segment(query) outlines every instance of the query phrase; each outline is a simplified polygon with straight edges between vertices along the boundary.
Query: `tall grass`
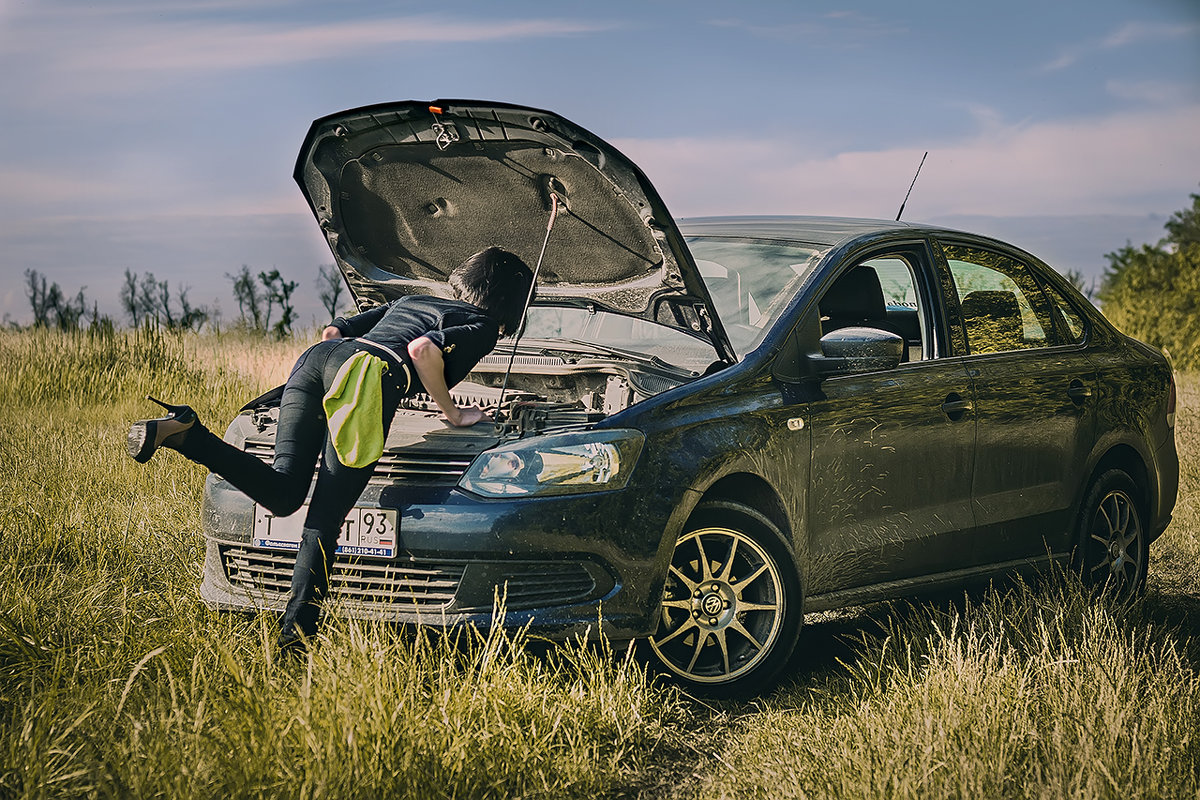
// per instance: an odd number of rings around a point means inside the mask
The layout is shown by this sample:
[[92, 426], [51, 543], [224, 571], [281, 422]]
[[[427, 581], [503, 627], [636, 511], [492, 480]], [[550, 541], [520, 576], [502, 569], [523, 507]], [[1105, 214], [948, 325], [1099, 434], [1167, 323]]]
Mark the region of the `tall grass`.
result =
[[144, 394], [190, 403], [218, 431], [246, 399], [282, 381], [304, 342], [275, 343], [240, 336], [171, 336], [142, 331], [95, 337], [44, 332], [0, 333], [0, 706], [0, 797], [1038, 797], [1200, 797], [1200, 471], [1200, 375], [1181, 379], [1178, 435], [1184, 486], [1172, 528], [1155, 546], [1148, 597], [1129, 609], [1098, 604], [1069, 580], [992, 591], [957, 603], [879, 605], [811, 621], [802, 634], [800, 666], [786, 685], [753, 703], [704, 704], [649, 679], [639, 664], [596, 643], [548, 649], [529, 647], [522, 634], [442, 637], [334, 618], [310, 657], [281, 660], [273, 648], [274, 620], [209, 613], [196, 598], [202, 548], [197, 512], [204, 471], [169, 452], [139, 466], [123, 453], [128, 420], [156, 413]]
[[946, 608], [896, 606], [881, 618], [860, 620], [860, 639], [841, 656], [841, 665], [779, 692], [738, 726], [719, 768], [704, 781], [700, 796], [891, 798], [1160, 798], [1195, 797], [1200, 790], [1200, 677], [1177, 632], [1161, 628], [1132, 613], [1092, 601], [1078, 586], [1065, 579], [1055, 588], [991, 591], [980, 600]]
[[141, 398], [149, 393], [189, 402], [218, 430], [245, 399], [281, 381], [302, 344], [138, 332], [107, 337], [29, 332], [0, 335], [0, 487], [0, 797], [417, 797], [590, 796], [636, 779], [650, 754], [677, 735], [677, 720], [688, 715], [674, 693], [652, 686], [637, 663], [580, 644], [541, 655], [525, 647], [520, 634], [477, 640], [465, 632], [455, 640], [406, 635], [383, 624], [333, 622], [311, 659], [280, 661], [273, 648], [274, 621], [208, 613], [195, 596], [203, 549], [196, 515], [204, 471], [171, 453], [157, 454], [151, 467], [135, 464], [123, 451], [128, 420], [155, 413]]

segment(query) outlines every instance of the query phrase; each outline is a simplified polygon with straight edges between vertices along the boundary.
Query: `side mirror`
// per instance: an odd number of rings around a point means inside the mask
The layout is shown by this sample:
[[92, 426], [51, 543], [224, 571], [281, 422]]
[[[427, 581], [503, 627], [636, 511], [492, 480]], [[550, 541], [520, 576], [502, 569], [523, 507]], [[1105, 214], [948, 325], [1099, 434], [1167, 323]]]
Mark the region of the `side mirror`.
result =
[[848, 327], [832, 331], [820, 338], [821, 356], [809, 356], [814, 372], [821, 375], [860, 373], [891, 370], [901, 362], [905, 344], [903, 337], [890, 332], [870, 327]]

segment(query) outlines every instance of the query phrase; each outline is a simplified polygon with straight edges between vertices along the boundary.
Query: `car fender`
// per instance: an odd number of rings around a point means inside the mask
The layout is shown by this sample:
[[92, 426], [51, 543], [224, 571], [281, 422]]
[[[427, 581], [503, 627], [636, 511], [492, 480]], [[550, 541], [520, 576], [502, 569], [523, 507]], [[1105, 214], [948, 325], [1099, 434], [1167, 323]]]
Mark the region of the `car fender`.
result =
[[[1155, 506], [1159, 488], [1155, 459], [1143, 436], [1136, 430], [1129, 428], [1120, 428], [1105, 432], [1094, 445], [1085, 463], [1084, 478], [1076, 489], [1073, 506], [1072, 520], [1076, 517], [1088, 489], [1101, 469], [1102, 462], [1105, 466], [1116, 466], [1127, 460], [1119, 455], [1122, 449], [1132, 450], [1139, 462], [1131, 476], [1136, 483], [1140, 482], [1145, 494], [1145, 501]], [[1147, 508], [1151, 520], [1157, 518], [1158, 508]], [[1118, 464], [1109, 464], [1110, 457], [1117, 453]]]

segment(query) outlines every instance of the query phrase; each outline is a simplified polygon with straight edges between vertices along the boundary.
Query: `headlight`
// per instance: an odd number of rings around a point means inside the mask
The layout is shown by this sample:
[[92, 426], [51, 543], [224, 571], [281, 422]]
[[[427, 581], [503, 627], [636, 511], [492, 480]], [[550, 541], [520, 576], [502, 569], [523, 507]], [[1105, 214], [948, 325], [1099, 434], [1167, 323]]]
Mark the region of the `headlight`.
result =
[[460, 480], [459, 485], [466, 490], [485, 496], [542, 495], [581, 493], [619, 489], [627, 483], [644, 441], [644, 436], [635, 430], [604, 430], [534, 437], [499, 446], [478, 456]]

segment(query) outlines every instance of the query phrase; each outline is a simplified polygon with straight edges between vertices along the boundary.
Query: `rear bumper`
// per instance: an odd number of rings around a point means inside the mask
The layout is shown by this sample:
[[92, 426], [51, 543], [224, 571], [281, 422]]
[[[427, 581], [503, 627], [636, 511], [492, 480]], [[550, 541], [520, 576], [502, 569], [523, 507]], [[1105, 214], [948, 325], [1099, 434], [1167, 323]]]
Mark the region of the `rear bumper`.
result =
[[1173, 431], [1154, 454], [1157, 482], [1156, 496], [1151, 499], [1155, 502], [1153, 518], [1150, 527], [1150, 541], [1161, 535], [1171, 521], [1174, 508], [1177, 501], [1179, 481], [1179, 463]]

